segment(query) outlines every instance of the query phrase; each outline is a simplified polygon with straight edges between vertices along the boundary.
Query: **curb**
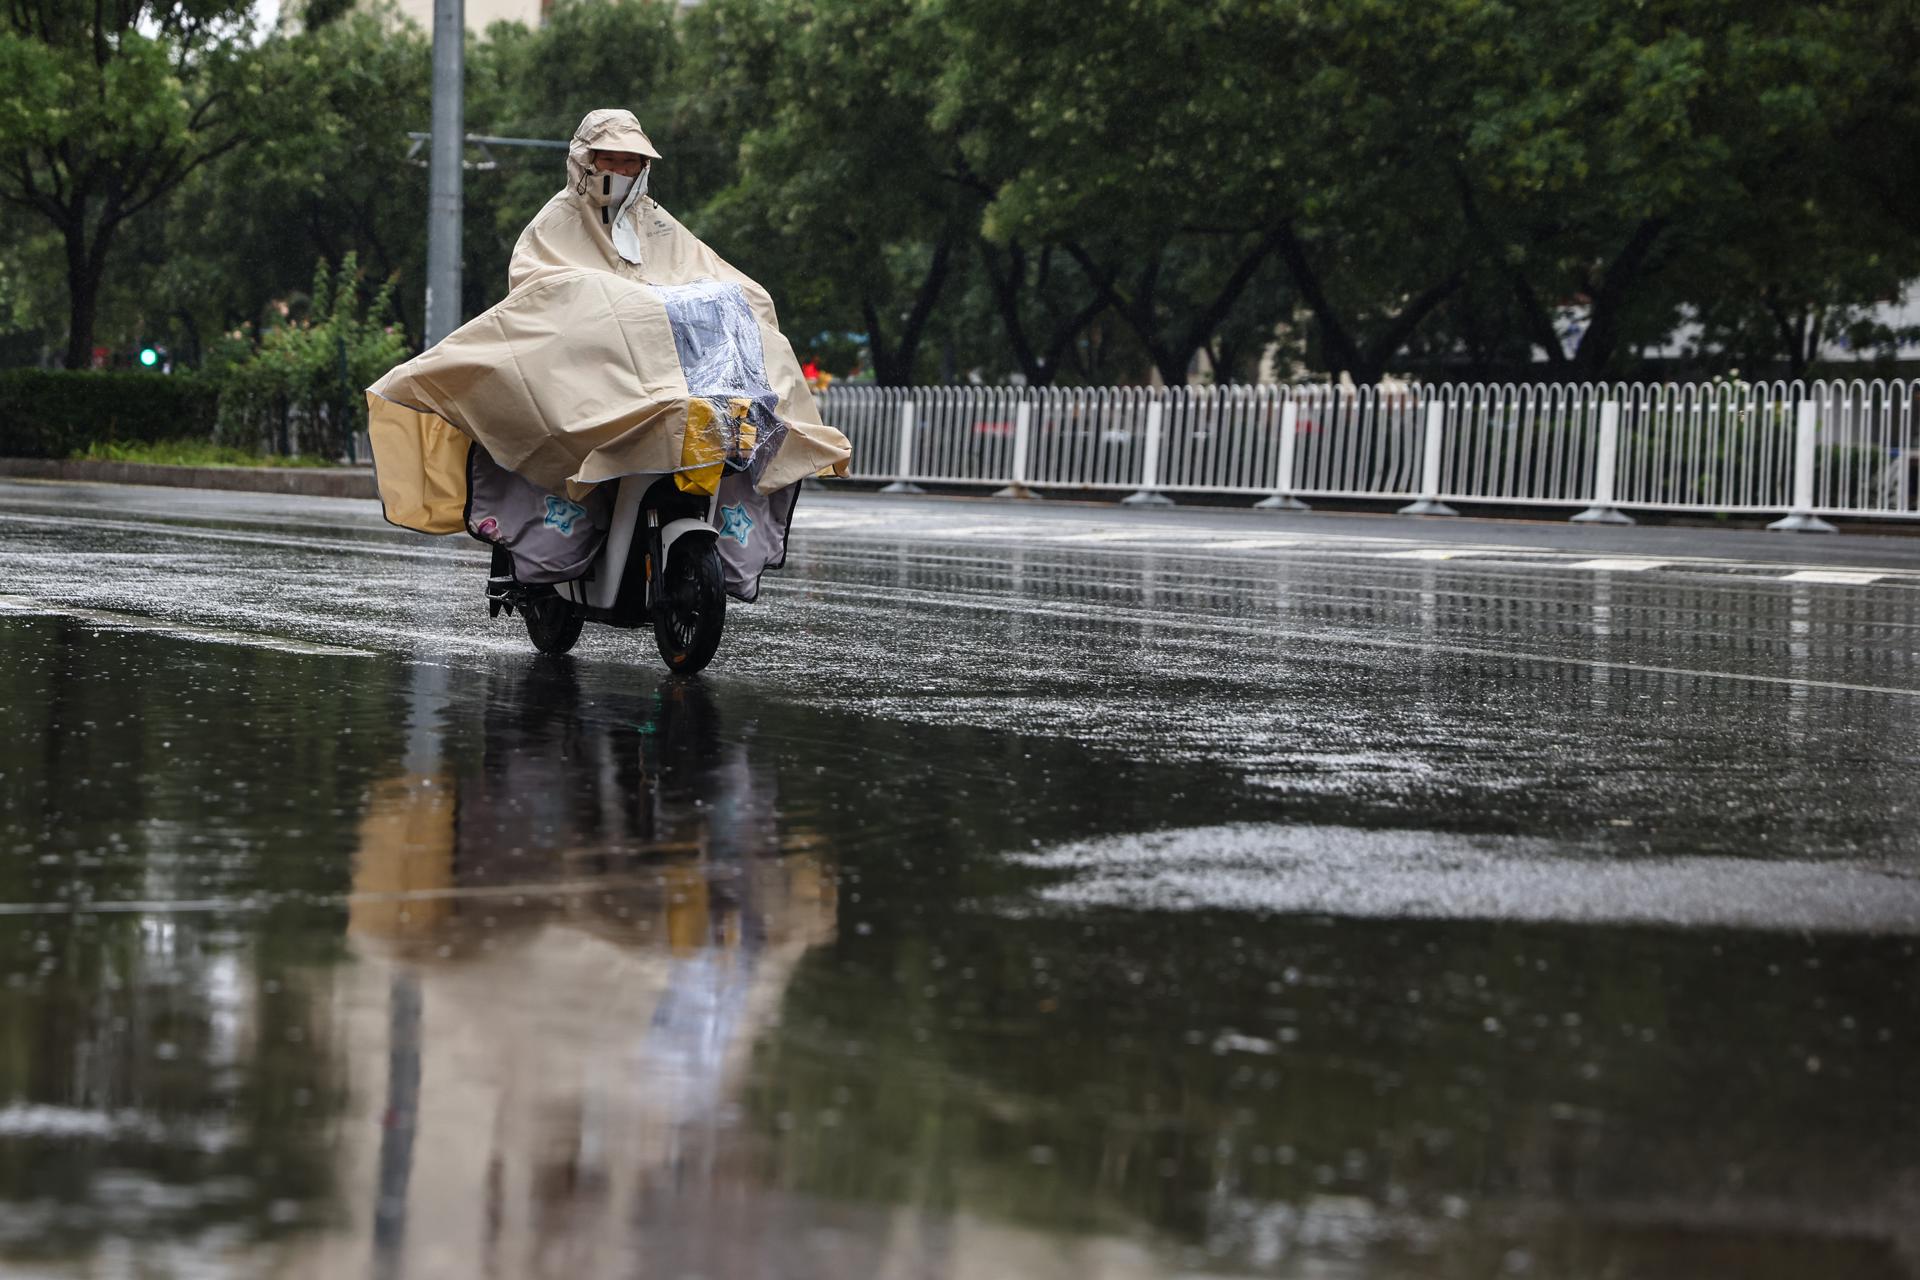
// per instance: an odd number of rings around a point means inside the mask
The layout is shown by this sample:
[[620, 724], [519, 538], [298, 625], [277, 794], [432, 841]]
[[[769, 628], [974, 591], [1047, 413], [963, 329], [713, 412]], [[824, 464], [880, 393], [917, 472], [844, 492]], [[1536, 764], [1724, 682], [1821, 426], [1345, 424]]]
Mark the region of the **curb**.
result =
[[375, 498], [377, 494], [372, 468], [195, 467], [103, 461], [0, 458], [0, 477], [272, 493], [312, 497]]

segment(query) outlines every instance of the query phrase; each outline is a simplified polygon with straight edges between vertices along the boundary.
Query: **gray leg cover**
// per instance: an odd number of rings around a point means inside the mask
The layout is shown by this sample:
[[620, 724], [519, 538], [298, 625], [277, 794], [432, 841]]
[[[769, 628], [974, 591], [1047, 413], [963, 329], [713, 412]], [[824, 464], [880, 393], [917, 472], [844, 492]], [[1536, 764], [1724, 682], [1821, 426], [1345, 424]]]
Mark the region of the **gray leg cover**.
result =
[[516, 580], [531, 584], [549, 584], [575, 580], [584, 575], [606, 536], [612, 509], [612, 485], [601, 485], [580, 504], [545, 492], [522, 477], [497, 465], [477, 443], [469, 454], [469, 497], [465, 521], [470, 532], [479, 539], [505, 547], [512, 556]]
[[761, 574], [767, 569], [778, 569], [784, 565], [788, 532], [800, 485], [796, 483], [766, 496], [755, 491], [750, 471], [728, 471], [720, 482], [717, 518], [718, 543], [728, 594], [747, 604], [757, 599]]

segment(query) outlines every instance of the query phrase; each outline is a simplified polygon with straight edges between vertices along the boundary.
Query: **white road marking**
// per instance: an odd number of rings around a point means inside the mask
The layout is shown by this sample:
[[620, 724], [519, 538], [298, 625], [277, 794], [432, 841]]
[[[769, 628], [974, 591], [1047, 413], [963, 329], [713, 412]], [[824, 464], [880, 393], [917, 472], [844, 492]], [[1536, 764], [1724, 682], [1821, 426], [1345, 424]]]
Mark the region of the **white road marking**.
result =
[[1478, 557], [1501, 554], [1497, 551], [1470, 549], [1442, 548], [1429, 547], [1395, 552], [1373, 553], [1375, 558], [1388, 559], [1400, 559], [1426, 561], [1442, 561], [1463, 558]]
[[1785, 575], [1779, 581], [1819, 583], [1842, 585], [1863, 585], [1872, 583], [1886, 577], [1885, 573], [1847, 570], [1802, 570]]
[[1260, 550], [1293, 547], [1303, 544], [1301, 539], [1244, 538], [1219, 541], [1202, 542], [1194, 545], [1199, 549], [1216, 550]]
[[1104, 530], [1089, 533], [1041, 535], [1044, 541], [1062, 543], [1092, 543], [1133, 542], [1147, 540], [1166, 540], [1169, 535], [1167, 531], [1141, 530]]
[[1660, 560], [1638, 559], [1621, 557], [1609, 557], [1573, 562], [1557, 567], [1603, 571], [1627, 571], [1638, 572], [1662, 567], [1671, 562]]
[[819, 516], [811, 514], [795, 521], [797, 525], [804, 523], [804, 527], [813, 530], [836, 530], [869, 526], [878, 522], [872, 517]]
[[1429, 639], [1405, 639], [1354, 632], [1343, 633], [1201, 617], [1171, 618], [1160, 612], [1126, 607], [1069, 606], [1057, 601], [1038, 604], [1012, 603], [974, 592], [935, 592], [870, 584], [853, 587], [838, 587], [815, 583], [807, 589], [815, 599], [839, 597], [849, 600], [849, 607], [861, 608], [882, 597], [945, 609], [1030, 616], [1055, 622], [1072, 619], [1102, 622], [1121, 620], [1131, 623], [1150, 620], [1163, 631], [1193, 631], [1207, 636], [1238, 635], [1268, 643], [1291, 640], [1349, 648], [1365, 648], [1453, 654], [1457, 656], [1530, 662], [1635, 675], [1683, 676], [1794, 688], [1823, 689], [1920, 699], [1920, 689], [1752, 673], [1592, 659], [1533, 650], [1452, 643]]
[[1018, 536], [1021, 531], [1005, 525], [963, 525], [948, 527], [933, 527], [925, 530], [926, 537], [932, 540], [948, 537], [966, 538], [971, 537], [1002, 536]]

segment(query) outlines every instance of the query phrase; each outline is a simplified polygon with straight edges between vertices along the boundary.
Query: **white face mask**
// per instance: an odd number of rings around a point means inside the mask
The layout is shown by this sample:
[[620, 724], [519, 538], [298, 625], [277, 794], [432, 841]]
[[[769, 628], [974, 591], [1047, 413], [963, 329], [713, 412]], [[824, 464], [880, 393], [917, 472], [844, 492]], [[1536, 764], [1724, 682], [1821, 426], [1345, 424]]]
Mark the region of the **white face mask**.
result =
[[604, 172], [596, 171], [589, 174], [587, 195], [597, 204], [617, 206], [623, 203], [636, 180], [634, 177]]

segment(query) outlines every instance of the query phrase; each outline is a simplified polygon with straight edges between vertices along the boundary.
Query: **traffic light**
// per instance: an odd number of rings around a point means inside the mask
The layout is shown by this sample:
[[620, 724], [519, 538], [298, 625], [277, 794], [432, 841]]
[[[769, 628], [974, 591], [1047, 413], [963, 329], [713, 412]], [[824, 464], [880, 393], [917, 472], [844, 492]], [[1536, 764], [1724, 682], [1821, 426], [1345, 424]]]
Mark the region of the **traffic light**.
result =
[[146, 368], [154, 368], [160, 361], [160, 351], [154, 346], [149, 344], [142, 347], [138, 356], [140, 364]]

